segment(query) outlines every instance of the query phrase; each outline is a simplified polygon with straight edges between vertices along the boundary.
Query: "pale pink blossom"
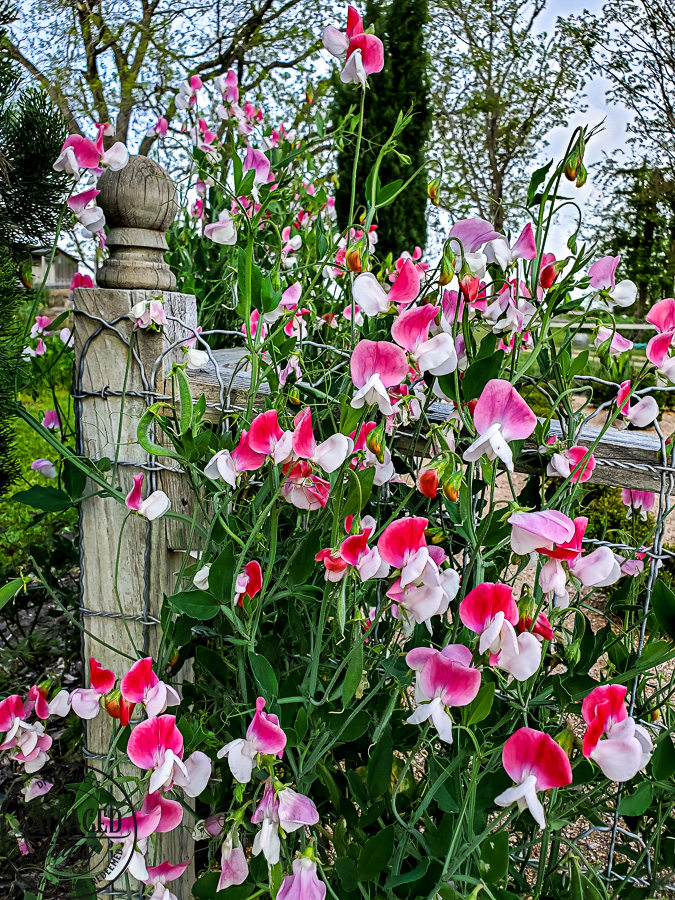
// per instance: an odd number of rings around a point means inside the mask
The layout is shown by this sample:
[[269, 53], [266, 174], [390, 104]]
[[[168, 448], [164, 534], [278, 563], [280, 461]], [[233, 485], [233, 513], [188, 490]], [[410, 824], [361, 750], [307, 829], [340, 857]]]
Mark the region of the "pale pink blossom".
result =
[[602, 292], [607, 297], [611, 304], [623, 307], [632, 306], [637, 296], [637, 286], [631, 281], [626, 279], [616, 284], [615, 276], [620, 257], [605, 256], [598, 260], [589, 268], [590, 286], [598, 291]]
[[607, 778], [616, 782], [628, 781], [647, 765], [653, 748], [649, 732], [628, 715], [625, 700], [627, 689], [625, 685], [601, 685], [591, 691], [582, 703], [582, 715], [587, 725], [587, 729], [583, 742], [583, 755], [597, 763]]
[[513, 454], [508, 442], [527, 439], [533, 432], [537, 422], [536, 416], [511, 384], [505, 380], [494, 379], [489, 381], [483, 390], [474, 410], [473, 419], [478, 436], [463, 455], [464, 461], [476, 462], [485, 454], [490, 461], [499, 458], [509, 471], [513, 471]]
[[261, 756], [270, 755], [282, 758], [287, 739], [276, 715], [264, 712], [265, 702], [264, 698], [258, 697], [256, 703], [256, 711], [246, 733], [246, 737], [233, 740], [223, 746], [217, 753], [218, 758], [227, 758], [229, 767], [235, 779], [242, 784], [250, 782], [254, 765], [258, 762]]
[[359, 409], [365, 406], [377, 405], [382, 415], [391, 415], [393, 411], [387, 389], [399, 385], [408, 373], [408, 362], [405, 352], [394, 344], [384, 341], [361, 340], [353, 351], [350, 363], [352, 381], [357, 389], [351, 401], [351, 407]]
[[251, 819], [252, 824], [261, 824], [260, 830], [256, 833], [252, 850], [254, 857], [262, 852], [269, 865], [274, 865], [279, 861], [280, 853], [279, 827], [287, 834], [291, 833], [303, 827], [317, 824], [319, 820], [318, 811], [311, 799], [287, 787], [276, 791], [272, 781], [267, 781], [263, 797]]
[[407, 306], [416, 299], [420, 291], [420, 275], [418, 269], [411, 260], [406, 260], [390, 290], [386, 292], [375, 276], [370, 271], [358, 275], [353, 284], [353, 297], [360, 310], [367, 316], [376, 316], [387, 312], [392, 304], [400, 306]]
[[646, 521], [649, 513], [654, 509], [657, 495], [652, 492], [627, 489], [622, 489], [622, 500], [628, 509], [626, 516], [629, 519], [633, 511], [639, 511], [641, 518]]
[[31, 465], [31, 469], [37, 472], [44, 477], [51, 479], [56, 478], [58, 474], [56, 468], [50, 460], [43, 458], [35, 459]]
[[621, 414], [636, 427], [646, 427], [654, 422], [659, 414], [659, 407], [657, 402], [652, 396], [644, 396], [639, 399], [633, 404], [630, 397], [631, 391], [631, 381], [625, 381], [621, 383], [617, 396], [616, 402]]
[[138, 513], [151, 521], [164, 515], [170, 508], [171, 502], [168, 496], [164, 491], [158, 490], [151, 492], [145, 500], [142, 499], [141, 489], [144, 478], [144, 472], [133, 476], [134, 485], [124, 501], [127, 508]]
[[609, 353], [611, 357], [615, 357], [632, 349], [634, 345], [633, 342], [622, 336], [619, 332], [605, 326], [598, 327], [594, 343], [595, 347], [599, 348], [609, 340]]
[[131, 703], [144, 705], [147, 714], [150, 718], [159, 715], [165, 711], [168, 706], [179, 705], [180, 697], [174, 688], [160, 680], [153, 670], [153, 662], [152, 657], [146, 657], [135, 663], [121, 679], [120, 688], [122, 697]]

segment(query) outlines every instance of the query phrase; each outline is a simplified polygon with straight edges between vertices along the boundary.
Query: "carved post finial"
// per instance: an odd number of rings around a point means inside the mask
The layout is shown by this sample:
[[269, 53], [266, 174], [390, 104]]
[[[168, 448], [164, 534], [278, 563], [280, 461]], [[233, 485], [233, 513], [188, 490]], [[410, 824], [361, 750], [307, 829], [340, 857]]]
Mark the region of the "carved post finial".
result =
[[119, 171], [105, 169], [98, 182], [100, 192], [97, 201], [104, 213], [109, 230], [107, 245], [111, 254], [103, 263], [96, 276], [98, 286], [106, 288], [139, 289], [170, 291], [176, 287], [176, 279], [163, 258], [168, 247], [164, 233], [177, 215], [176, 185], [160, 165], [147, 157], [131, 156], [127, 165]]

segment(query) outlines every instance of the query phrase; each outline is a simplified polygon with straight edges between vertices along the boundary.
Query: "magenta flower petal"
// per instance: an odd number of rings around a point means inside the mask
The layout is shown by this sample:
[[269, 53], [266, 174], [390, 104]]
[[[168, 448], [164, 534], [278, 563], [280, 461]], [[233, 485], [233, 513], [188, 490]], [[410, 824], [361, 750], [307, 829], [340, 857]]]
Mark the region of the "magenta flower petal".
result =
[[141, 769], [153, 769], [163, 762], [165, 751], [169, 749], [177, 756], [182, 758], [183, 748], [183, 738], [175, 723], [175, 715], [162, 715], [144, 721], [138, 724], [132, 731], [128, 742], [127, 753], [131, 761]]
[[502, 755], [502, 762], [507, 773], [516, 783], [522, 783], [526, 777], [532, 774], [536, 775], [536, 790], [540, 791], [562, 787], [572, 782], [572, 775], [570, 761], [561, 746], [545, 733], [526, 727], [521, 727], [505, 743]]
[[134, 703], [138, 703], [143, 702], [147, 691], [158, 683], [159, 679], [152, 669], [153, 660], [151, 656], [137, 661], [123, 677], [120, 684], [122, 696], [127, 700]]
[[431, 305], [408, 309], [401, 313], [394, 322], [391, 329], [391, 334], [394, 341], [410, 353], [416, 352], [420, 344], [428, 340], [429, 326], [438, 313], [438, 307]]
[[666, 298], [653, 305], [646, 316], [646, 321], [654, 325], [659, 332], [675, 331], [675, 299], [671, 298]]
[[347, 53], [347, 61], [355, 52], [360, 50], [363, 63], [363, 68], [366, 74], [372, 74], [380, 72], [384, 65], [384, 50], [382, 41], [375, 35], [362, 33], [353, 36], [349, 42]]
[[536, 416], [511, 384], [505, 380], [493, 379], [487, 383], [476, 405], [473, 416], [475, 426], [479, 434], [484, 434], [493, 424], [499, 424], [505, 441], [523, 440], [530, 436], [534, 431], [537, 421]]
[[537, 251], [535, 238], [531, 222], [527, 223], [521, 233], [515, 244], [511, 250], [511, 255], [513, 259], [520, 258], [526, 260], [531, 260], [535, 258]]
[[381, 558], [395, 569], [402, 568], [408, 561], [411, 555], [422, 547], [426, 546], [426, 540], [424, 534], [429, 521], [425, 518], [417, 517], [406, 517], [391, 523], [384, 531], [378, 540], [378, 550]]
[[408, 364], [405, 352], [399, 347], [392, 343], [384, 341], [375, 342], [367, 340], [361, 340], [353, 351], [350, 363], [351, 376], [356, 388], [362, 388], [374, 374], [378, 374], [382, 383], [386, 387], [391, 387], [400, 384], [408, 372]]
[[583, 754], [588, 758], [602, 736], [613, 725], [629, 717], [625, 701], [627, 686], [612, 684], [610, 685], [602, 685], [594, 689], [587, 695], [582, 704], [582, 716], [588, 727], [583, 741]]
[[293, 450], [296, 455], [301, 458], [308, 459], [312, 457], [316, 448], [316, 441], [314, 437], [311, 416], [311, 411], [308, 406], [297, 414], [294, 420], [295, 429], [293, 433]]
[[399, 304], [408, 304], [415, 300], [419, 294], [420, 290], [420, 274], [418, 269], [411, 259], [406, 259], [389, 293], [388, 297], [391, 302]]
[[439, 697], [445, 706], [465, 706], [475, 698], [480, 688], [481, 674], [479, 670], [468, 666], [462, 665], [436, 652], [425, 664], [418, 676], [419, 685], [428, 698]]
[[615, 274], [620, 260], [620, 256], [605, 256], [598, 260], [589, 268], [590, 286], [597, 289], [611, 290], [615, 285]]
[[257, 751], [262, 754], [278, 755], [280, 759], [287, 742], [287, 738], [283, 730], [279, 725], [277, 717], [272, 714], [267, 714], [263, 711], [265, 704], [264, 698], [258, 697], [256, 703], [256, 712], [246, 734], [247, 739], [254, 744]]
[[133, 476], [133, 487], [127, 496], [126, 495], [125, 503], [128, 509], [139, 511], [142, 503], [142, 494], [141, 490], [144, 477], [143, 472]]
[[513, 625], [517, 624], [519, 617], [511, 586], [487, 582], [479, 585], [470, 592], [460, 604], [459, 611], [462, 623], [468, 628], [478, 634], [482, 633], [498, 612], [503, 612], [505, 619]]
[[270, 410], [260, 414], [252, 421], [248, 436], [248, 444], [253, 451], [260, 454], [271, 455], [277, 442], [282, 437], [283, 432], [278, 423], [277, 410]]
[[159, 808], [160, 812], [160, 819], [155, 831], [158, 833], [166, 833], [174, 830], [177, 826], [181, 824], [183, 817], [183, 807], [178, 801], [166, 798], [159, 789], [153, 793], [148, 793], [145, 798], [141, 810], [142, 813], [150, 813]]
[[94, 658], [89, 658], [90, 685], [98, 694], [106, 694], [114, 687], [115, 681], [115, 675], [111, 670], [105, 669], [101, 666], [100, 662]]

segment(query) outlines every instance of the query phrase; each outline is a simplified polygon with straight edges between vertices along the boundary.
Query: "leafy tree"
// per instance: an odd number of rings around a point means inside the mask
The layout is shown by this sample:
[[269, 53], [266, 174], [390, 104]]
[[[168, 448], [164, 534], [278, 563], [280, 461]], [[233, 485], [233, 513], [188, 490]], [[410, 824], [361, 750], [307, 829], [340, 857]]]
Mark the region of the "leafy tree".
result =
[[578, 98], [584, 85], [583, 71], [589, 60], [589, 40], [558, 19], [552, 37], [537, 30], [538, 18], [546, 7], [546, 0], [437, 0], [432, 10], [433, 32], [432, 102], [435, 112], [432, 148], [443, 165], [445, 190], [440, 203], [458, 216], [473, 212], [490, 219], [501, 230], [510, 208], [522, 201], [521, 192], [525, 171], [531, 168], [533, 155], [545, 144], [545, 136], [554, 126], [565, 125], [569, 114], [583, 110]]
[[195, 1], [180, 5], [170, 0], [119, 0], [109, 5], [97, 0], [28, 0], [17, 9], [17, 22], [0, 49], [44, 88], [67, 121], [72, 133], [82, 133], [88, 122], [116, 122], [116, 134], [107, 141], [138, 142], [140, 154], [147, 155], [157, 136], [144, 136], [145, 130], [161, 115], [171, 123], [176, 113], [175, 98], [181, 79], [196, 74], [206, 83], [234, 67], [245, 90], [252, 91], [264, 82], [266, 96], [274, 97], [276, 87], [283, 92], [285, 84], [318, 46], [323, 17], [322, 0], [264, 0], [247, 6], [238, 0]]
[[[18, 316], [20, 307], [31, 295], [19, 286], [19, 268], [23, 263], [27, 274], [30, 270], [29, 245], [51, 242], [55, 232], [58, 215], [66, 194], [66, 177], [54, 172], [52, 165], [68, 132], [59, 112], [39, 89], [20, 90], [21, 73], [18, 66], [0, 57], [0, 407], [4, 411], [0, 423], [0, 495], [13, 482], [17, 474], [14, 451], [13, 423], [11, 415], [14, 400], [15, 382], [22, 344]], [[0, 9], [0, 30], [7, 11]]]
[[631, 309], [637, 320], [641, 320], [654, 302], [672, 295], [675, 282], [675, 181], [671, 178], [667, 169], [654, 168], [644, 159], [622, 167], [611, 161], [606, 165], [600, 179], [604, 195], [603, 201], [596, 210], [596, 219], [603, 226], [597, 230], [602, 235], [604, 252], [622, 256], [622, 270], [638, 287], [637, 303]]
[[667, 166], [675, 173], [675, 22], [671, 0], [612, 0], [604, 5], [602, 16], [594, 17], [586, 14], [575, 23], [579, 33], [595, 33], [597, 39], [594, 62], [598, 70], [610, 80], [609, 99], [624, 105], [635, 114], [635, 120], [627, 127], [635, 134], [634, 143], [639, 142], [640, 152], [649, 151], [656, 166]]
[[[362, 152], [357, 171], [357, 202], [363, 202], [362, 190], [379, 150], [391, 133], [399, 113], [413, 107], [413, 118], [397, 142], [396, 152], [387, 154], [380, 169], [380, 181], [383, 186], [392, 182], [409, 178], [420, 167], [422, 171], [393, 204], [378, 213], [378, 252], [383, 256], [390, 252], [397, 255], [404, 250], [412, 251], [415, 246], [425, 247], [427, 235], [426, 209], [427, 201], [427, 180], [424, 168], [425, 154], [431, 123], [431, 114], [428, 98], [427, 58], [424, 45], [424, 27], [428, 19], [428, 0], [392, 0], [388, 10], [375, 0], [369, 0], [364, 19], [365, 25], [374, 25], [385, 46], [385, 66], [382, 72], [372, 77], [366, 96]], [[340, 225], [346, 227], [350, 209], [355, 142], [353, 138], [344, 145], [338, 159], [338, 185], [336, 193], [336, 208]], [[356, 101], [357, 93], [352, 86], [341, 85], [338, 80], [333, 112], [335, 118], [345, 114]]]

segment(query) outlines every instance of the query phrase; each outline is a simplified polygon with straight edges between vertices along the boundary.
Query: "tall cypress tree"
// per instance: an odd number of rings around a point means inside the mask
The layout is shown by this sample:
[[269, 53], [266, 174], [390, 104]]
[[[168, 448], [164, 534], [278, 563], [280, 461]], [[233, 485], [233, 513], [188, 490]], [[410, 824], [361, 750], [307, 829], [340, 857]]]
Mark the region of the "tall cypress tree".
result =
[[[428, 0], [392, 0], [387, 10], [379, 0], [368, 0], [364, 17], [364, 26], [374, 25], [376, 34], [384, 41], [385, 65], [381, 73], [370, 76], [365, 105], [362, 146], [357, 172], [356, 206], [363, 208], [365, 183], [380, 148], [390, 135], [400, 112], [407, 112], [412, 105], [414, 114], [411, 122], [397, 140], [397, 150], [411, 160], [410, 165], [404, 165], [395, 153], [387, 153], [380, 170], [380, 181], [383, 186], [398, 179], [406, 180], [416, 169], [424, 164], [426, 147], [431, 125], [431, 114], [428, 99], [429, 88], [423, 30], [428, 18]], [[415, 246], [425, 247], [427, 236], [426, 208], [427, 202], [427, 176], [424, 170], [393, 204], [378, 213], [378, 255], [383, 259], [390, 251], [396, 256], [405, 250], [412, 252]], [[338, 185], [336, 193], [336, 210], [341, 228], [346, 227], [349, 214], [355, 146], [355, 136], [346, 142], [338, 157]], [[337, 78], [332, 117], [337, 121], [352, 106], [360, 102], [359, 88], [352, 85], [342, 85]]]

